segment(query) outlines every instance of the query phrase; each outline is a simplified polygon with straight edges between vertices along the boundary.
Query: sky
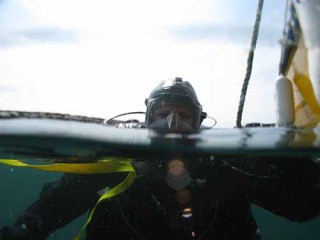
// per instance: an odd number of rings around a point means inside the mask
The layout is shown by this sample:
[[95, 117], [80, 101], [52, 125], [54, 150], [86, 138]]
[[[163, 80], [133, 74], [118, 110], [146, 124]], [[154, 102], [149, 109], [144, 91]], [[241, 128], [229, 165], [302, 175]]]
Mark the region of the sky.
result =
[[[39, 111], [62, 113], [107, 118], [125, 112], [145, 110], [144, 100], [161, 80], [177, 77], [181, 77], [193, 85], [205, 112], [217, 120], [216, 128], [229, 128], [236, 126], [236, 118], [242, 84], [245, 75], [247, 58], [258, 0], [163, 0], [159, 1], [149, 0], [121, 0], [113, 1], [93, 0], [89, 1], [79, 0], [0, 0], [0, 110]], [[265, 0], [252, 73], [245, 102], [242, 123], [256, 122], [269, 123], [275, 122], [274, 91], [274, 82], [277, 76], [280, 53], [280, 43], [284, 21], [285, 0]]]

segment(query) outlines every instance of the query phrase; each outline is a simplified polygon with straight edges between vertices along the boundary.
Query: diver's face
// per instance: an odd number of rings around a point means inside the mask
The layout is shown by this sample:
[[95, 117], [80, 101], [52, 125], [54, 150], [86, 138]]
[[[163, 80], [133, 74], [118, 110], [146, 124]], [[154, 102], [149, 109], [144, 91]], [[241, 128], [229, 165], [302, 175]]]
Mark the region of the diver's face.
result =
[[167, 116], [173, 112], [179, 115], [179, 116], [183, 121], [187, 123], [191, 126], [193, 126], [194, 122], [194, 119], [191, 111], [183, 107], [179, 106], [163, 106], [154, 111], [153, 118], [153, 120], [151, 121], [155, 122], [155, 121], [167, 118]]

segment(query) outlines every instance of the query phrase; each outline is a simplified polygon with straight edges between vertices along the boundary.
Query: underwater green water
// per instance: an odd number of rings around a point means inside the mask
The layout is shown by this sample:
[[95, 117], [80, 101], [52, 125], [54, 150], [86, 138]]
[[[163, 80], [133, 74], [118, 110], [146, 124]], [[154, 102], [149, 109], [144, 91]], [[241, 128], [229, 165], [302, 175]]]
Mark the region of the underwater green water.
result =
[[[1, 175], [0, 188], [1, 193], [0, 202], [0, 227], [13, 223], [14, 221], [25, 208], [36, 199], [37, 199], [43, 184], [47, 182], [53, 181], [59, 178], [62, 174], [44, 172], [30, 169], [13, 168], [6, 166], [0, 165], [0, 177]], [[293, 240], [310, 240], [319, 239], [320, 230], [320, 217], [304, 223], [298, 223], [289, 221], [282, 217], [279, 217], [263, 209], [253, 205], [253, 211], [261, 232], [263, 240], [273, 239], [278, 240], [288, 239]], [[72, 239], [80, 229], [86, 220], [86, 216], [83, 216], [61, 229], [57, 231], [47, 239], [53, 240]]]
[[[202, 155], [203, 153], [231, 155], [244, 154], [253, 154], [278, 156], [282, 154], [290, 156], [302, 155], [307, 156], [313, 155], [319, 159], [320, 141], [320, 127], [307, 129], [266, 128], [210, 130], [184, 138], [179, 136], [162, 136], [146, 129], [135, 130], [131, 129], [117, 129], [98, 124], [94, 124], [52, 120], [0, 120], [0, 159], [15, 158], [26, 160], [35, 159], [70, 159], [95, 160], [110, 155], [122, 156], [123, 153], [129, 154], [130, 158], [152, 154], [166, 154], [171, 151], [177, 151], [185, 154], [196, 153]], [[1, 178], [0, 185], [0, 227], [12, 224], [15, 220], [38, 196], [44, 184], [58, 179], [62, 174], [7, 166], [0, 164], [0, 174]], [[263, 240], [275, 239], [306, 240], [319, 239], [320, 231], [320, 217], [304, 223], [292, 222], [269, 212], [256, 206], [252, 206]], [[83, 216], [56, 232], [48, 238], [52, 240], [73, 239], [85, 222], [87, 216]]]

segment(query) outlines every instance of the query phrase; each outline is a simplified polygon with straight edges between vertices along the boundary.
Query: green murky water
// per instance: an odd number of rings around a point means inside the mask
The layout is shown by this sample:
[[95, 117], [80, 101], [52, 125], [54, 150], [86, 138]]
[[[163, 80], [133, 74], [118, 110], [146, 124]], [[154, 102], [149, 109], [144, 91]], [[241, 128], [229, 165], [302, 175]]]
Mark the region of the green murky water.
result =
[[[212, 130], [186, 137], [175, 135], [163, 136], [144, 129], [136, 131], [132, 130], [108, 128], [102, 125], [48, 120], [36, 120], [32, 121], [20, 120], [0, 120], [0, 158], [9, 158], [35, 159], [67, 159], [73, 156], [81, 160], [97, 159], [107, 155], [128, 155], [132, 154], [141, 157], [141, 151], [145, 154], [163, 154], [169, 151], [178, 151], [188, 155], [190, 152], [200, 154], [217, 153], [221, 155], [242, 155], [251, 154], [276, 156], [280, 154], [285, 156], [310, 155], [319, 157], [319, 128], [301, 130], [272, 128], [268, 129], [238, 129]], [[22, 211], [37, 198], [44, 183], [50, 182], [59, 178], [62, 174], [0, 165], [0, 174], [1, 178], [0, 185], [1, 196], [0, 215], [0, 226], [12, 224]], [[303, 223], [292, 222], [282, 217], [277, 216], [257, 206], [252, 206], [263, 240], [274, 239], [308, 240], [319, 238], [320, 217]], [[49, 239], [72, 239], [85, 222], [87, 216], [83, 216], [53, 234]]]

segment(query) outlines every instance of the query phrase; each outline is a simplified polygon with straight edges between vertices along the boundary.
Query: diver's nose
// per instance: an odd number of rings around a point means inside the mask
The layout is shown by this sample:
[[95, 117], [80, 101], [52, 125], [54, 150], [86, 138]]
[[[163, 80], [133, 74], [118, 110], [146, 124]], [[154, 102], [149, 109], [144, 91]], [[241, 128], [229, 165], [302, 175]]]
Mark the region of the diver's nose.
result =
[[179, 129], [179, 125], [180, 126], [182, 121], [180, 117], [176, 112], [172, 111], [167, 117], [168, 128], [171, 129]]

